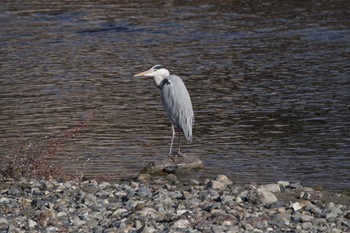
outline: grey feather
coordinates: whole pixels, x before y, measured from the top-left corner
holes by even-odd
[[[170,75],[162,81],[160,86],[162,103],[164,107],[171,122],[181,130],[188,141],[192,141],[192,126],[194,122],[194,115],[191,100],[188,92],[186,87],[181,78],[175,75]]]

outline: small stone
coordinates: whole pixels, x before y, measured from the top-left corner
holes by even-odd
[[[313,216],[302,214],[294,214],[293,216],[292,214],[292,219],[296,222],[311,222],[314,218]]]
[[[279,185],[277,184],[265,184],[267,185],[263,185],[259,186],[259,189],[263,191],[274,192],[280,192],[281,190]]]
[[[246,230],[250,231],[254,229],[252,225],[248,223],[244,222],[242,222],[242,227]]]
[[[293,182],[289,184],[289,187],[293,189],[298,189],[296,190],[301,189],[304,187],[299,183],[301,182]]]
[[[171,165],[164,167],[164,169],[162,171],[169,174],[173,174],[178,170],[178,166],[176,165]]]
[[[103,182],[101,183],[97,186],[101,189],[106,189],[112,186],[111,185],[111,184],[107,182]]]
[[[191,179],[190,181],[190,185],[193,186],[199,186],[200,184],[200,182],[194,179]]]
[[[3,204],[9,204],[10,203],[10,199],[6,197],[1,197],[0,199],[0,203]]]
[[[58,230],[58,228],[57,227],[49,226],[51,227],[47,227],[46,230],[47,233],[53,232],[57,232]]]
[[[137,190],[137,195],[142,198],[150,198],[152,197],[152,193],[151,190],[145,187],[140,187],[138,191]]]
[[[17,187],[12,186],[8,189],[7,193],[10,195],[15,196],[20,196],[24,195],[24,191],[22,189]]]
[[[332,218],[336,218],[339,215],[343,214],[343,212],[339,206],[335,206],[334,203],[331,202],[327,204],[324,214],[324,216],[327,220]]]
[[[8,222],[5,218],[1,217],[0,218],[0,230],[4,230],[8,228]]]
[[[63,217],[68,215],[64,212],[62,210],[60,213],[59,211],[56,215],[57,218]]]
[[[181,229],[190,228],[190,224],[191,225],[189,221],[185,219],[181,219],[177,221],[176,221],[173,226],[174,226],[175,229]]]
[[[243,200],[245,199],[249,202],[253,203],[254,204],[271,204],[278,201],[276,196],[271,192],[266,191],[262,191],[259,189],[257,189],[253,188],[253,189],[246,191],[242,192],[240,195]]]
[[[308,222],[303,222],[301,225],[302,229],[307,230],[311,228],[312,228],[312,223]]]
[[[138,175],[137,179],[142,183],[146,183],[150,182],[151,178],[151,175],[149,174],[142,173]]]
[[[278,214],[273,217],[274,221],[273,221],[277,226],[282,227],[288,226],[290,223],[291,215],[286,213],[280,213]]]
[[[231,185],[233,184],[232,181],[229,180],[227,176],[223,175],[218,175],[216,179],[218,181],[224,183],[227,187],[227,185]]]
[[[283,188],[287,188],[285,187],[289,186],[290,183],[287,181],[279,181],[276,183],[282,187]]]
[[[35,221],[34,221],[30,219],[28,219],[27,223],[27,227],[29,228],[33,228],[38,225],[37,224]]]
[[[139,183],[135,182],[132,181],[130,184],[131,187],[135,189],[138,189],[139,187]]]
[[[183,209],[185,210],[178,210],[176,211],[176,215],[181,216],[179,215],[184,215],[192,213],[192,211],[187,210]]]
[[[303,208],[303,205],[301,203],[297,202],[293,203],[292,203],[290,207],[292,208],[294,212],[299,210]]]
[[[218,190],[223,190],[225,188],[225,184],[219,181],[213,180],[212,180],[208,183],[207,187],[210,188]]]
[[[168,174],[166,177],[166,178],[170,183],[174,184],[178,183],[178,179],[177,179],[176,175],[172,174]]]
[[[87,193],[84,199],[84,204],[89,205],[93,205],[91,206],[97,207],[98,205],[97,197],[92,194],[89,193],[88,195]]]
[[[128,213],[128,210],[126,209],[119,209],[115,211],[114,211],[112,215],[112,217],[122,218],[123,217]]]
[[[262,229],[262,230],[267,228],[268,224],[269,223],[265,220],[260,220],[262,221],[258,221],[255,225],[256,228],[261,229]]]
[[[345,216],[346,219],[350,220],[350,212],[348,212]]]
[[[72,224],[75,226],[79,227],[85,224],[86,222],[82,220],[77,216],[74,216],[72,219]]]
[[[270,204],[278,201],[276,196],[271,192],[265,191],[261,191],[259,196],[258,199],[259,197],[259,202],[262,204]]]
[[[150,216],[151,218],[155,218],[155,217],[157,213],[157,211],[153,208],[149,207],[145,207],[147,208],[142,209],[140,213],[142,217],[145,217]]]
[[[310,200],[311,196],[312,195],[308,192],[301,192],[300,196],[298,197],[301,199],[306,200]]]

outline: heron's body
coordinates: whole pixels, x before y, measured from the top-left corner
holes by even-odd
[[[180,132],[182,132],[188,141],[192,141],[192,127],[194,120],[194,115],[191,101],[190,96],[184,83],[181,78],[175,75],[170,75],[169,71],[163,68],[159,65],[156,65],[149,70],[135,75],[136,76],[144,76],[153,77],[155,85],[160,89],[161,93],[161,97],[162,103],[168,116],[170,121],[171,121],[173,134],[171,139],[170,154],[172,153],[172,147],[173,141],[175,134],[175,130],[174,126],[179,129]],[[180,154],[180,135],[179,138],[179,143],[178,154]]]
[[[163,105],[171,122],[181,130],[188,141],[192,141],[192,125],[194,120],[194,116],[190,97],[188,91],[183,90],[187,90],[184,83],[178,76],[174,75],[170,75],[162,81],[160,88],[161,90],[161,97]]]

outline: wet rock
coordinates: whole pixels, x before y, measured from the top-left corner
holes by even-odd
[[[204,167],[202,162],[195,156],[183,154],[180,156],[168,156],[163,159],[159,161],[154,161],[149,163],[141,172],[141,174],[144,173],[148,174],[163,173],[163,172],[169,170],[171,174],[179,169],[200,169]]]

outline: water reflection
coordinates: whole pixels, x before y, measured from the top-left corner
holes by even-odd
[[[350,110],[349,74],[348,53],[350,48],[349,9],[347,2],[321,3],[267,2],[259,4],[200,1],[196,4],[174,1],[166,4],[155,1],[133,4],[123,1],[88,2],[80,3],[63,1],[42,3],[30,1],[25,4],[8,1],[0,6],[0,61],[1,65],[0,132],[4,139],[15,143],[19,134],[29,138],[42,134],[52,135],[77,126],[92,113],[92,117],[85,131],[63,149],[56,160],[69,161],[68,168],[74,170],[88,159],[86,175],[107,177],[112,179],[135,174],[148,162],[167,153],[170,136],[169,123],[162,108],[158,91],[151,80],[130,77],[134,73],[159,63],[183,77],[191,95],[196,117],[193,143],[184,145],[184,151],[198,155],[206,164],[206,170],[192,175],[205,176],[216,175],[218,169],[237,182],[267,182],[279,179],[298,180],[311,185],[320,184],[332,189],[349,188]]]

